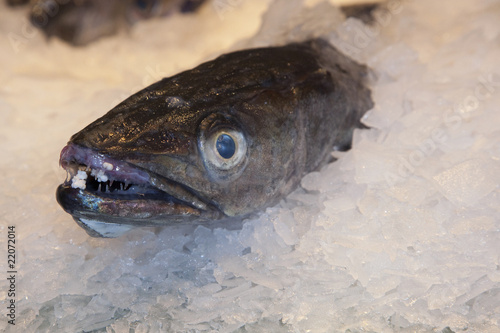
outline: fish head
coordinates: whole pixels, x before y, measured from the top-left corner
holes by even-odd
[[[361,84],[364,68],[351,62],[321,39],[279,47],[250,49],[226,54],[192,69],[157,82],[133,95],[73,136],[61,153],[60,163],[68,172],[69,177],[57,190],[57,200],[91,235],[111,237],[132,226],[167,225],[186,222],[202,223],[244,216],[275,204],[298,185],[303,175],[318,168],[330,159],[330,152],[335,143],[349,144],[353,128],[359,127],[359,118],[371,104],[370,92]]]
[[[60,163],[70,177],[57,189],[57,198],[62,207],[93,236],[115,236],[116,230],[136,226],[166,225],[185,222],[218,220],[243,215],[277,202],[283,193],[289,192],[295,173],[293,156],[298,138],[290,100],[296,98],[291,91],[284,92],[259,85],[239,88],[237,93],[218,88],[198,89],[196,84],[183,83],[171,78],[158,82],[129,98],[73,136],[61,153]],[[111,223],[115,228],[108,230]]]

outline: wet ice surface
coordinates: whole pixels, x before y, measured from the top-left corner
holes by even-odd
[[[70,136],[133,92],[163,76],[173,74],[227,50],[233,43],[262,44],[297,37],[304,31],[325,31],[325,13],[335,13],[323,7],[306,11],[305,25],[294,14],[296,1],[280,1],[268,12],[266,30],[252,40],[241,41],[257,32],[259,13],[265,9],[267,1],[242,1],[222,12],[208,6],[196,16],[144,23],[127,35],[111,38],[83,49],[72,49],[56,41],[46,44],[42,37],[26,27],[21,14],[0,10],[1,52],[0,94],[1,132],[1,248],[6,249],[6,226],[16,225],[18,261],[16,327],[6,324],[6,279],[0,279],[1,329],[10,332],[198,332],[264,332],[497,332],[500,321],[500,203],[498,186],[500,174],[500,69],[499,25],[500,5],[499,1],[393,1],[391,11],[381,11],[377,25],[368,31],[352,19],[327,36],[348,53],[374,68],[373,94],[376,105],[364,121],[373,129],[356,132],[352,151],[336,154],[338,161],[303,178],[302,187],[279,205],[243,223],[241,230],[213,229],[190,226],[135,230],[118,239],[92,239],[55,202],[54,191],[65,175],[57,166],[59,152]],[[279,23],[280,5],[288,9],[286,23]],[[302,28],[289,30],[292,23]]]

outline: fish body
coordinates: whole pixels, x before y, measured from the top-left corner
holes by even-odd
[[[205,0],[76,0],[31,0],[30,16],[31,22],[38,27],[49,37],[58,37],[71,44],[77,46],[85,45],[101,37],[115,34],[119,31],[128,28],[138,21],[168,15],[175,12],[194,12]]]
[[[353,128],[361,127],[360,118],[372,105],[370,90],[365,85],[367,68],[351,60],[321,39],[283,46],[245,50],[220,56],[193,69],[159,81],[133,95],[73,136],[61,153],[60,163],[70,176],[57,190],[57,201],[92,236],[115,236],[133,226],[167,225],[188,222],[199,223],[245,215],[275,204],[298,186],[303,176],[328,162],[333,146],[346,147],[350,145]]]

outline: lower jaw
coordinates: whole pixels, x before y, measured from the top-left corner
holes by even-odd
[[[202,211],[177,202],[171,201],[148,199],[123,199],[106,196],[101,196],[84,190],[72,188],[66,185],[60,185],[56,192],[56,197],[58,202],[67,213],[71,214],[78,224],[84,228],[90,236],[99,237],[117,237],[116,232],[123,229],[122,233],[133,227],[162,226],[184,223],[189,223],[198,220],[214,220],[222,218],[218,212]],[[113,229],[109,232],[97,231],[95,226],[101,226],[100,230]]]

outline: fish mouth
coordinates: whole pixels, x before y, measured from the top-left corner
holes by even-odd
[[[150,226],[167,225],[185,222],[213,220],[223,218],[224,214],[214,205],[201,198],[197,193],[187,186],[137,167],[130,163],[113,158],[89,148],[70,143],[61,151],[60,164],[67,173],[67,177],[64,183],[57,188],[56,197],[58,202],[66,212],[72,215],[76,222],[86,230],[89,235],[97,237],[116,237],[134,226]]]

